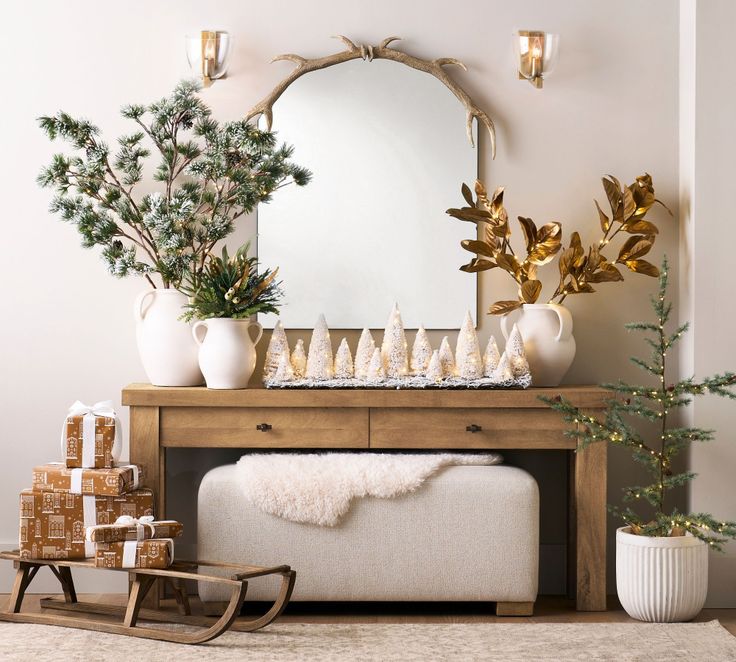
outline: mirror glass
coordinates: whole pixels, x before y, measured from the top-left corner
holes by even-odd
[[[279,267],[286,294],[280,317],[286,328],[311,329],[320,313],[324,313],[330,328],[383,328],[395,301],[399,303],[406,328],[452,329],[460,326],[466,309],[476,318],[476,277],[458,270],[470,255],[460,247],[460,241],[473,235],[473,228],[444,214],[447,208],[461,206],[460,185],[477,179],[477,151],[467,139],[465,108],[441,82],[430,75],[395,62],[355,60],[304,75],[289,86],[273,107],[273,127],[280,141],[294,146],[294,161],[311,169],[314,179],[305,187],[286,186],[258,210],[258,255],[262,266]],[[262,314],[260,322],[272,328],[276,317]]]

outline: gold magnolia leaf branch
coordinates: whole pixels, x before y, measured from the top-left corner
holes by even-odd
[[[525,242],[526,256],[523,260],[511,249],[508,215],[503,205],[503,188],[499,187],[489,200],[484,184],[477,180],[475,184],[475,198],[467,185],[463,184],[460,190],[468,206],[446,210],[449,215],[460,220],[475,223],[482,232],[483,239],[463,240],[460,246],[477,256],[459,268],[464,272],[477,273],[498,267],[509,273],[519,286],[517,299],[496,301],[489,310],[489,314],[506,314],[527,303],[535,303],[541,294],[542,284],[537,278],[537,267],[550,263],[559,253],[558,264],[560,277],[559,284],[549,302],[562,303],[568,295],[595,292],[592,284],[624,280],[616,264],[622,264],[633,272],[656,277],[660,271],[643,257],[652,249],[658,231],[657,227],[644,217],[656,202],[670,211],[655,195],[651,177],[645,173],[627,187],[622,187],[619,181],[610,175],[601,179],[611,209],[609,217],[595,201],[603,236],[585,252],[578,232],[572,232],[569,247],[562,250],[562,227],[560,222],[551,222],[537,228],[531,218],[517,217]],[[630,234],[619,251],[615,263],[609,262],[601,251],[621,232]]]
[[[496,148],[494,123],[490,117],[474,103],[470,96],[442,69],[448,65],[458,66],[464,70],[468,68],[460,61],[453,58],[440,58],[433,60],[425,60],[389,47],[390,43],[401,38],[394,36],[382,40],[378,46],[364,45],[357,45],[345,36],[339,35],[335,37],[346,45],[346,50],[316,59],[308,59],[295,54],[285,54],[274,57],[271,62],[287,60],[296,63],[296,68],[287,76],[263,99],[254,106],[246,115],[246,121],[261,115],[265,117],[267,130],[271,130],[273,118],[273,105],[293,82],[305,74],[355,59],[371,60],[376,59],[385,59],[400,63],[422,72],[431,74],[443,83],[455,96],[466,109],[466,130],[469,141],[474,148],[475,144],[472,128],[473,119],[477,119],[486,129],[490,138],[492,158],[495,158]]]

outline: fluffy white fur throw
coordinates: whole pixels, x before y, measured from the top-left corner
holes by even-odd
[[[245,496],[251,503],[265,512],[293,521],[333,527],[349,509],[352,498],[368,496],[390,498],[416,490],[426,479],[441,468],[448,465],[491,465],[501,463],[503,458],[497,454],[395,454],[348,453],[325,453],[321,454],[252,454],[243,456],[237,463]]]

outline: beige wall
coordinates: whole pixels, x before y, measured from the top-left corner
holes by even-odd
[[[314,57],[340,46],[327,37],[342,32],[356,40],[375,43],[391,33],[404,36],[403,48],[424,57],[456,56],[470,67],[459,79],[498,124],[498,156],[492,163],[485,148],[480,171],[490,186],[505,185],[508,211],[533,217],[538,223],[561,219],[567,235],[577,229],[587,243],[598,235],[593,196],[602,199],[599,176],[610,172],[627,181],[646,170],[654,176],[659,196],[677,212],[678,78],[678,6],[670,1],[532,0],[522,3],[481,0],[349,3],[325,0],[309,2],[172,1],[100,3],[87,0],[61,3],[48,1],[32,3],[7,2],[1,11],[6,29],[0,47],[5,66],[1,174],[4,197],[1,278],[4,285],[4,311],[0,334],[5,381],[2,413],[5,457],[0,495],[0,544],[12,546],[17,533],[16,504],[18,491],[27,485],[32,464],[57,457],[59,424],[71,400],[118,399],[121,385],[144,378],[136,353],[131,308],[142,282],[112,280],[93,251],[81,251],[75,231],[47,214],[48,192],[37,189],[33,178],[53,150],[35,126],[34,117],[60,108],[95,120],[111,140],[126,129],[116,110],[125,102],[155,100],[188,74],[183,52],[183,34],[208,26],[229,30],[237,39],[229,78],[204,92],[220,118],[237,118],[291,68],[289,63],[267,64],[272,55],[290,51]],[[579,352],[568,381],[589,382],[638,376],[625,358],[641,349],[638,339],[623,331],[623,322],[647,316],[652,280],[633,275],[622,285],[602,285],[600,294],[570,300]],[[561,62],[541,92],[516,79],[510,57],[510,34],[518,27],[547,29],[561,34]],[[169,497],[191,501],[198,455],[178,458],[172,482],[178,491]],[[658,261],[665,250],[677,262],[677,221],[658,213],[662,234],[653,258]],[[482,308],[514,291],[506,279],[494,273],[480,284]],[[626,455],[611,453],[611,500],[616,498],[631,466]],[[481,339],[498,332],[498,321],[481,315]],[[564,485],[557,461],[543,478]],[[559,517],[546,526],[559,530],[565,522]],[[545,475],[543,456],[535,469]]]

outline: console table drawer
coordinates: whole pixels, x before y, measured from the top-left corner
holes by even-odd
[[[575,448],[575,440],[562,438],[566,425],[558,413],[546,408],[522,410],[514,409],[442,408],[377,408],[370,411],[370,447],[375,448],[436,448],[455,449],[550,448],[550,442],[556,443],[558,447]]]
[[[293,408],[249,407],[169,407],[161,409],[160,434],[162,446],[171,447],[200,447],[205,436],[210,446],[228,447],[277,448],[368,448],[369,417],[367,408],[321,408],[315,407]]]

